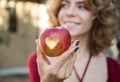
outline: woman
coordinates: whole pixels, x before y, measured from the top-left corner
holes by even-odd
[[[48,0],[48,12],[50,19],[51,25],[54,26],[60,26],[64,27],[69,31],[71,35],[73,40],[69,49],[64,52],[64,53],[57,57],[48,57],[44,55],[43,56],[40,50],[40,45],[38,40],[36,40],[36,45],[37,55],[36,57],[36,53],[30,57],[28,63],[31,81],[32,82],[120,82],[120,67],[119,63],[112,59],[108,57],[105,57],[105,54],[100,53],[111,45],[111,42],[114,37],[116,31],[118,26],[119,21],[118,20],[118,15],[119,15],[116,9],[116,1],[114,0]]]

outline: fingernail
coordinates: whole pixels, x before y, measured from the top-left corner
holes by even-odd
[[[74,50],[75,53],[79,48],[80,47],[76,47]]]
[[[74,40],[72,40],[72,43],[74,43]]]
[[[76,41],[75,45],[77,46],[78,45],[80,41],[78,41],[80,40]]]

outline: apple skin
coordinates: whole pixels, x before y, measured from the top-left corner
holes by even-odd
[[[68,30],[63,27],[51,27],[53,28],[48,28],[46,29],[42,32],[41,33],[39,37],[40,42],[40,46],[41,50],[43,53],[44,54],[51,57],[55,57],[60,55],[68,49],[71,44],[71,36]]]

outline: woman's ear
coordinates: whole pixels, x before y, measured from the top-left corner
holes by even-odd
[[[94,20],[95,20],[97,16],[96,15],[95,13],[92,18]]]
[[[93,20],[96,19],[97,15],[96,17],[96,13],[93,13],[93,17],[92,18]]]

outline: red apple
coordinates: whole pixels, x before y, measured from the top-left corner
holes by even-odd
[[[52,27],[54,28],[48,28],[46,29],[42,32],[41,33],[39,38],[40,40],[40,46],[43,53],[48,56],[53,57],[58,56],[68,49],[71,44],[71,36],[68,30],[62,27],[54,27],[56,28]]]

